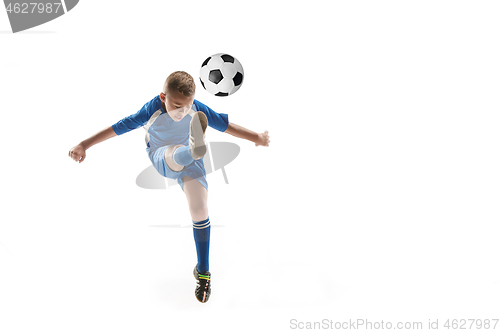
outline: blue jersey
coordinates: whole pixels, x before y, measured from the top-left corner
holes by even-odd
[[[189,146],[189,131],[191,119],[195,112],[202,111],[207,117],[209,126],[219,131],[223,132],[228,128],[228,114],[218,113],[195,99],[193,103],[192,108],[181,121],[175,122],[162,107],[160,96],[158,95],[146,104],[136,113],[124,118],[111,126],[117,135],[121,135],[142,126],[146,131],[146,149],[149,157],[153,165],[158,172],[165,177],[175,179],[183,189],[183,177],[186,176],[199,181],[204,187],[208,189],[203,159],[196,160],[191,164],[178,172],[172,171],[167,165],[164,158],[164,153],[168,146],[175,144]]]
[[[175,144],[181,144],[187,146],[189,141],[189,130],[190,122],[194,113],[201,110],[207,117],[209,126],[219,131],[223,132],[228,128],[228,114],[218,113],[195,99],[193,103],[192,110],[179,122],[174,121],[162,107],[160,96],[158,95],[146,104],[136,113],[124,118],[111,126],[117,135],[121,135],[142,126],[146,131],[146,142],[148,151],[152,151],[160,147]]]

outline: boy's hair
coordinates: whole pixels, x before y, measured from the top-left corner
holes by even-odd
[[[192,97],[195,93],[195,89],[196,87],[192,76],[184,71],[177,71],[170,74],[167,78],[164,85],[163,89],[164,93],[176,91],[182,94],[187,97]]]

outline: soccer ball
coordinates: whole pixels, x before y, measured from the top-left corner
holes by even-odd
[[[243,81],[243,68],[241,64],[237,59],[230,55],[222,53],[218,53],[207,58],[202,64],[200,71],[200,80],[204,89],[215,96],[227,96],[232,94],[238,90],[241,86]]]

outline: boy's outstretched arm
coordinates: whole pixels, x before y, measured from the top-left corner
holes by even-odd
[[[84,161],[86,155],[85,151],[92,146],[115,136],[117,135],[111,126],[97,133],[73,147],[69,152],[69,157],[76,161],[80,163]]]
[[[256,133],[243,127],[230,122],[229,123],[228,127],[225,132],[239,138],[242,138],[254,142],[256,146],[262,145],[263,146],[269,146],[270,141],[268,131],[266,131],[263,133]]]

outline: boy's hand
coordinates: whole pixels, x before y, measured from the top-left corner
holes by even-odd
[[[82,144],[78,144],[69,151],[69,157],[70,157],[74,160],[79,162],[79,163],[83,162],[86,156],[85,149],[83,145]]]
[[[270,141],[268,133],[268,131],[263,132],[265,133],[260,133],[258,134],[258,138],[256,142],[255,141],[255,146],[259,146],[260,145],[265,146],[269,146]]]

